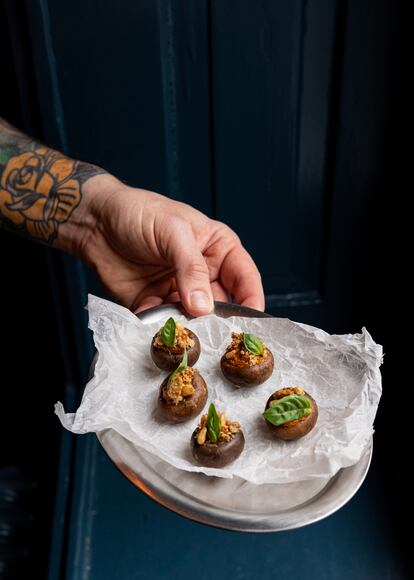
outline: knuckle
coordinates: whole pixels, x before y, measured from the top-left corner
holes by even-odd
[[[240,243],[241,245],[241,241],[239,237],[235,231],[229,226],[223,222],[216,220],[211,220],[215,225],[217,229],[221,236],[233,241],[233,242]]]
[[[199,262],[194,262],[188,265],[185,272],[187,276],[197,280],[205,280],[208,276],[208,270],[205,263]]]

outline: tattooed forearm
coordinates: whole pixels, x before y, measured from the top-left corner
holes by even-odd
[[[39,241],[50,244],[58,238],[60,226],[70,220],[73,213],[82,201],[82,186],[90,178],[100,173],[106,173],[101,168],[68,158],[62,154],[39,143],[17,130],[0,118],[0,227],[25,235]]]

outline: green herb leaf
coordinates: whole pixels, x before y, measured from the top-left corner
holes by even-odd
[[[162,340],[166,346],[170,348],[174,346],[176,342],[176,324],[173,318],[171,316],[166,322],[161,330],[161,336]]]
[[[220,419],[213,403],[211,403],[209,407],[206,423],[209,438],[214,444],[218,441],[221,429],[221,424]]]
[[[263,355],[264,350],[264,346],[261,340],[256,336],[250,333],[244,333],[243,336],[244,345],[248,351],[255,355]]]
[[[294,394],[283,397],[272,404],[263,414],[266,419],[275,426],[279,426],[294,420],[300,419],[311,414],[312,407],[309,398],[303,395]]]
[[[13,150],[9,148],[2,148],[4,149],[0,149],[0,164],[2,165],[6,165],[8,161],[13,155]]]
[[[182,372],[187,369],[188,363],[188,355],[186,350],[185,349],[183,357],[179,365],[176,370],[173,371],[169,377],[168,382],[169,386],[176,376]]]

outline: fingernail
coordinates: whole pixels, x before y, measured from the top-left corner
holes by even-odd
[[[212,310],[212,301],[206,293],[202,291],[193,291],[190,295],[191,306],[195,309],[199,311],[204,311],[207,313]]]

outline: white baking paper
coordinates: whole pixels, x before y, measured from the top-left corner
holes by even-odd
[[[246,439],[244,452],[234,463],[222,469],[205,468],[194,463],[190,450],[190,438],[199,418],[177,425],[159,423],[154,415],[160,385],[167,374],[155,367],[150,355],[150,341],[165,320],[145,325],[128,310],[116,304],[90,295],[88,304],[89,320],[98,354],[94,376],[86,386],[81,404],[76,413],[66,413],[60,401],[54,406],[63,426],[75,433],[97,432],[111,427],[138,446],[180,469],[228,478],[238,476],[256,484],[289,482],[332,476],[341,468],[358,462],[373,433],[373,424],[381,393],[381,378],[379,367],[382,361],[382,347],[374,342],[365,328],[360,334],[330,335],[319,329],[282,318],[252,318],[234,317],[226,319],[211,315],[187,321],[184,316],[176,317],[199,336],[202,347],[201,357],[196,365],[208,385],[209,393],[208,403],[214,402],[219,412],[224,411],[229,419],[240,422]],[[272,439],[262,416],[267,399],[276,389],[298,385],[311,394],[318,403],[319,417],[315,428],[305,437],[293,443]],[[232,330],[250,332],[262,338],[274,355],[275,369],[271,378],[261,385],[253,388],[238,388],[225,380],[220,370],[220,358],[230,340]]]

